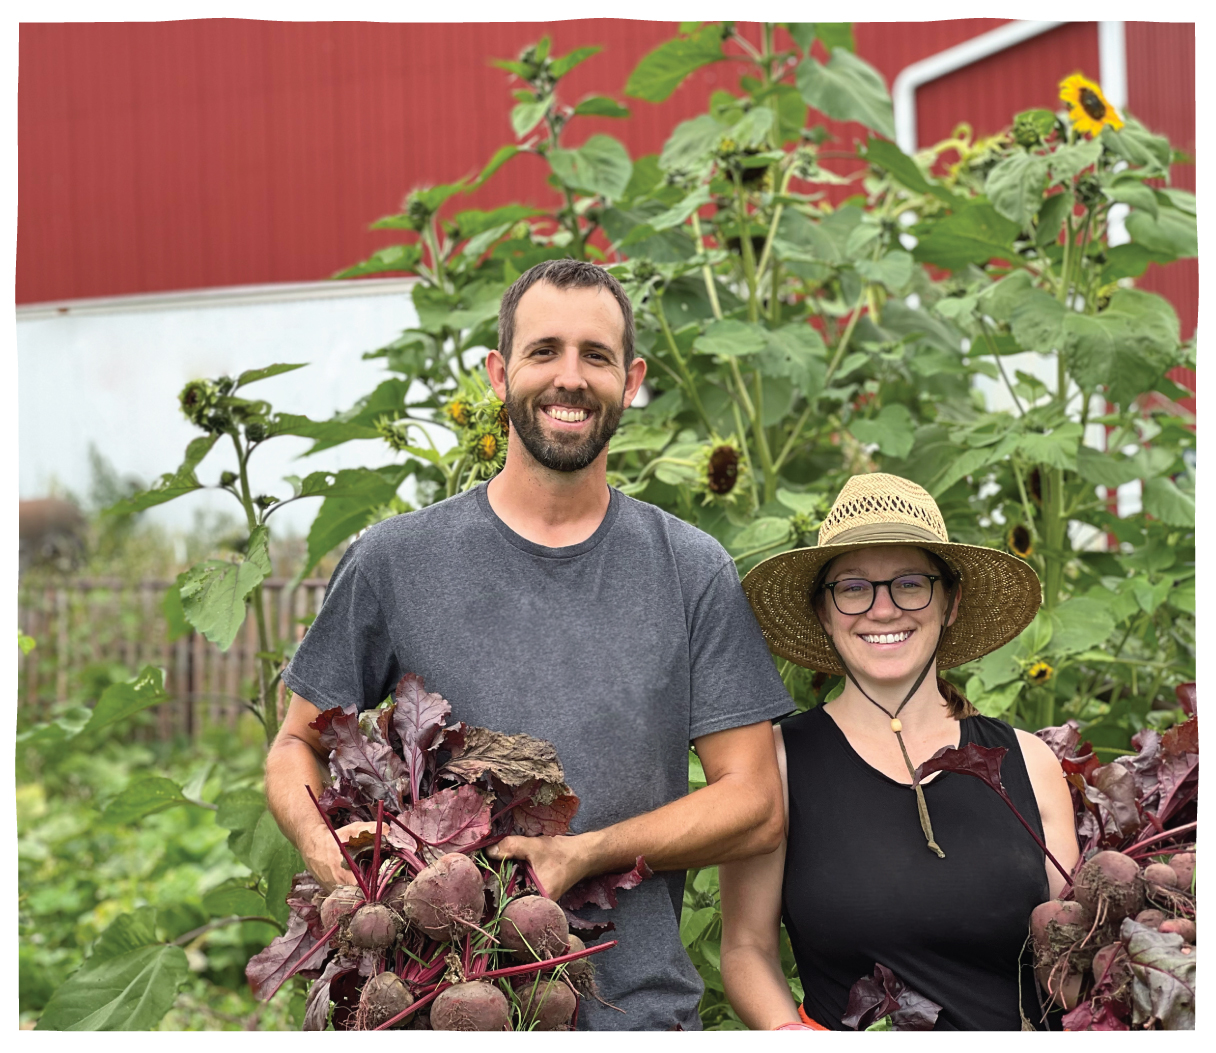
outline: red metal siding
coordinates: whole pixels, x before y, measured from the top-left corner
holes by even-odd
[[[18,302],[323,278],[395,240],[391,232],[367,232],[368,221],[397,210],[405,190],[474,173],[497,146],[511,140],[507,75],[488,64],[549,33],[558,54],[592,42],[605,50],[571,73],[562,87],[568,101],[593,92],[617,96],[640,56],[675,33],[675,23],[596,19],[543,23],[444,24],[304,23],[210,19],[167,22],[24,24],[20,27]],[[958,120],[969,120],[979,134],[998,130],[1018,107],[1053,104],[1057,80],[1077,67],[1097,75],[1096,37],[1091,23],[1067,26],[922,89],[918,105],[922,143],[946,136]],[[1194,142],[1193,40],[1189,27],[1129,22],[1132,110],[1182,143]],[[600,130],[620,137],[634,154],[658,151],[674,123],[702,111],[710,91],[735,85],[733,64],[700,70],[661,106],[631,101],[631,120],[585,119],[573,142]],[[993,28],[1003,20],[972,19],[928,22],[855,24],[858,51],[890,81],[908,64]],[[483,190],[459,201],[459,207],[486,207],[509,200],[553,201],[542,160],[526,156],[509,164]],[[848,143],[865,135],[858,125],[834,126]],[[1149,280],[1173,284],[1182,264]],[[1189,71],[1175,53],[1189,46]],[[1179,92],[1190,102],[1188,117],[1176,102]],[[741,31],[756,40],[757,26],[743,23]]]

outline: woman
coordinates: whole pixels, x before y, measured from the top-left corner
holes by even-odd
[[[936,503],[921,487],[897,476],[878,473],[850,478],[819,531],[819,546],[782,553],[754,567],[742,583],[773,652],[808,668],[846,676],[842,694],[824,705],[786,719],[773,729],[786,795],[786,842],[774,854],[720,867],[723,932],[721,959],[725,994],[751,1029],[841,1029],[851,986],[881,962],[911,989],[941,1006],[936,1030],[1020,1030],[1019,975],[1026,1017],[1040,1021],[1032,977],[1019,966],[1032,908],[1062,891],[1063,879],[994,791],[972,776],[939,772],[913,790],[913,769],[945,746],[1004,746],[1002,782],[1020,811],[1066,868],[1079,858],[1069,789],[1051,749],[1032,735],[981,715],[936,672],[979,658],[1014,638],[1034,619],[1040,603],[1039,581],[1028,564],[997,550],[950,543]],[[805,993],[802,1007],[795,1006],[781,969],[778,936],[784,919]]]

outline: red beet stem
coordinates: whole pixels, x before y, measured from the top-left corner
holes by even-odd
[[[548,898],[544,887],[534,869],[529,861],[525,860],[524,864],[527,875],[529,879],[536,888],[539,895],[543,897]]]
[[[383,800],[377,800],[377,815],[372,867],[372,880],[379,884],[382,831],[384,811]]]
[[[515,975],[522,975],[531,972],[536,972],[583,958],[615,946],[618,941],[611,940],[604,943],[594,945],[577,952],[516,966],[483,972],[468,978],[473,979],[484,979]]]
[[[321,807],[311,787],[306,784],[305,788],[344,858],[365,898],[371,901],[372,897],[369,888],[353,859],[338,835],[329,818]]]
[[[1141,841],[1124,850],[1124,854],[1129,854],[1134,851],[1156,841],[1161,840],[1196,829],[1198,821],[1178,827],[1169,829]]]
[[[397,848],[398,854],[409,863],[410,866],[414,868],[415,873],[424,869],[426,864],[417,856],[405,848]],[[388,815],[389,821],[397,825],[408,834],[417,844],[418,838],[405,824],[401,822],[397,816],[390,813]]]
[[[1006,793],[998,794],[1011,810],[1014,815],[1032,837],[1047,857],[1055,866],[1064,878],[1065,882],[1064,893],[1072,884],[1072,875],[1066,870],[1049,850],[1044,842],[1026,821]]]
[[[263,1001],[269,1002],[286,981],[297,973],[315,952],[317,948],[329,940],[340,926],[340,919],[311,947],[307,953],[300,958],[296,964],[279,982]]]

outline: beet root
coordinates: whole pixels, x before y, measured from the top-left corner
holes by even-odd
[[[1136,862],[1121,852],[1106,850],[1096,854],[1081,867],[1075,883],[1075,897],[1105,923],[1116,925],[1128,916],[1133,916],[1144,908],[1145,891],[1143,878]]]
[[[510,1012],[508,1000],[498,987],[484,981],[472,981],[454,985],[446,989],[437,996],[431,1006],[430,1021],[432,1030],[475,1031],[502,1031],[510,1029]]]
[[[1037,954],[1037,963],[1050,969],[1062,955],[1075,953],[1075,948],[1089,933],[1093,920],[1093,915],[1085,906],[1074,901],[1051,900],[1037,906],[1031,915],[1030,927]],[[1074,963],[1076,969],[1083,969],[1086,965]]]
[[[521,1016],[525,1027],[538,1031],[562,1030],[569,1024],[577,1005],[577,995],[568,984],[560,979],[530,976],[524,978],[515,988],[521,1007]]]
[[[1192,886],[1195,867],[1195,853],[1191,852],[1175,853],[1171,858],[1169,864],[1175,872],[1178,879],[1177,886],[1183,891],[1189,892]]]
[[[408,1008],[415,1002],[407,986],[395,972],[386,971],[373,976],[365,983],[360,997],[359,1020],[362,1029],[375,1029]],[[407,1027],[411,1018],[405,1017],[392,1027]]]
[[[1036,969],[1040,984],[1044,990],[1049,992],[1056,1004],[1067,1010],[1074,1009],[1079,1002],[1083,979],[1081,973],[1068,973],[1061,979],[1058,972],[1053,976],[1049,968],[1041,966]]]
[[[585,994],[592,994],[596,992],[595,979],[595,965],[588,957],[567,963],[565,967],[567,976],[577,990]],[[565,953],[576,953],[586,949],[583,939],[572,933],[568,939],[568,943]]]
[[[320,910],[321,922],[325,930],[331,929],[341,918],[352,915],[364,898],[362,891],[355,885],[337,885],[321,903]]]
[[[401,924],[396,914],[389,908],[378,902],[361,907],[350,919],[348,931],[350,941],[353,946],[365,950],[382,951],[391,946],[397,938],[400,932]]]
[[[1184,943],[1195,945],[1197,933],[1195,920],[1184,918],[1174,918],[1163,922],[1160,926],[1158,931],[1165,933],[1174,933],[1182,936]]]
[[[1154,863],[1145,868],[1143,874],[1144,880],[1150,889],[1173,889],[1178,887],[1178,876],[1176,872],[1170,865],[1162,863]]]
[[[423,869],[406,888],[401,898],[401,912],[410,925],[436,940],[448,940],[463,927],[475,926],[480,922],[485,904],[484,881],[480,868],[468,856],[458,853],[448,853]]]
[[[1158,929],[1162,922],[1166,920],[1165,914],[1160,910],[1154,908],[1150,908],[1142,911],[1137,914],[1134,919],[1136,922],[1154,930]]]
[[[511,901],[503,911],[498,935],[502,947],[530,960],[552,958],[565,952],[569,938],[569,928],[562,908],[550,899],[535,895],[522,897]]]

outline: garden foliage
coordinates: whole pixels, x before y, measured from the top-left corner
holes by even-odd
[[[336,277],[411,273],[417,325],[365,357],[384,361],[386,378],[354,406],[325,422],[279,411],[244,390],[298,365],[283,364],[186,386],[181,408],[200,430],[176,471],[117,507],[132,512],[217,484],[240,501],[249,536],[239,559],[203,561],[182,574],[165,603],[170,617],[226,647],[250,613],[258,621],[260,664],[250,703],[271,741],[277,728],[279,673],[292,648],[271,636],[259,602],[272,514],[288,500],[321,498],[300,578],[329,551],[378,519],[461,492],[502,467],[509,428],[479,364],[497,340],[497,311],[504,289],[535,262],[567,256],[603,262],[622,282],[636,310],[638,351],[648,360],[648,400],[626,411],[609,449],[609,483],[698,525],[724,544],[742,573],[767,556],[814,542],[820,520],[848,475],[879,469],[917,480],[937,499],[954,540],[1006,548],[1033,563],[1044,583],[1043,611],[1014,642],[950,674],[982,713],[1031,729],[1073,721],[1106,760],[1179,720],[1172,689],[1194,678],[1194,429],[1168,372],[1196,361],[1169,302],[1134,285],[1149,266],[1197,255],[1195,195],[1170,186],[1171,145],[1131,118],[1084,134],[1049,109],[1016,114],[1008,130],[977,140],[968,126],[910,157],[893,144],[892,106],[881,76],[856,53],[847,23],[764,24],[756,41],[726,23],[682,23],[678,35],[642,58],[623,90],[641,105],[665,100],[693,71],[716,62],[741,70],[735,89],[713,91],[705,112],[674,127],[660,153],[634,157],[610,134],[579,135],[585,117],[628,119],[630,109],[610,95],[565,98],[562,79],[598,48],[552,56],[547,37],[500,65],[514,81],[513,136],[476,174],[409,192],[400,211],[372,224],[402,237]],[[285,891],[298,862],[254,790],[230,790],[214,802],[272,917],[286,921]],[[250,484],[250,457],[261,444],[284,433],[313,439],[312,455],[352,439],[384,438],[383,464],[289,479],[291,496],[280,499]],[[681,933],[708,986],[701,1010],[707,1027],[742,1027],[721,994],[716,871],[690,874]],[[560,203],[461,209],[461,199],[523,153],[542,159]],[[133,778],[118,813],[130,823],[189,797],[176,782]],[[155,669],[83,714],[93,728],[160,701]],[[779,661],[780,672],[799,709],[824,701],[840,682]],[[219,441],[234,444],[239,469],[204,483],[203,461]],[[34,733],[49,743],[93,734],[63,720]],[[856,122],[864,137],[835,143],[818,119]],[[1139,482],[1141,510],[1116,515],[1115,490]],[[1016,364],[1024,352],[1054,363],[1050,381]],[[705,782],[693,755],[689,786]],[[169,977],[174,955],[156,951]]]

